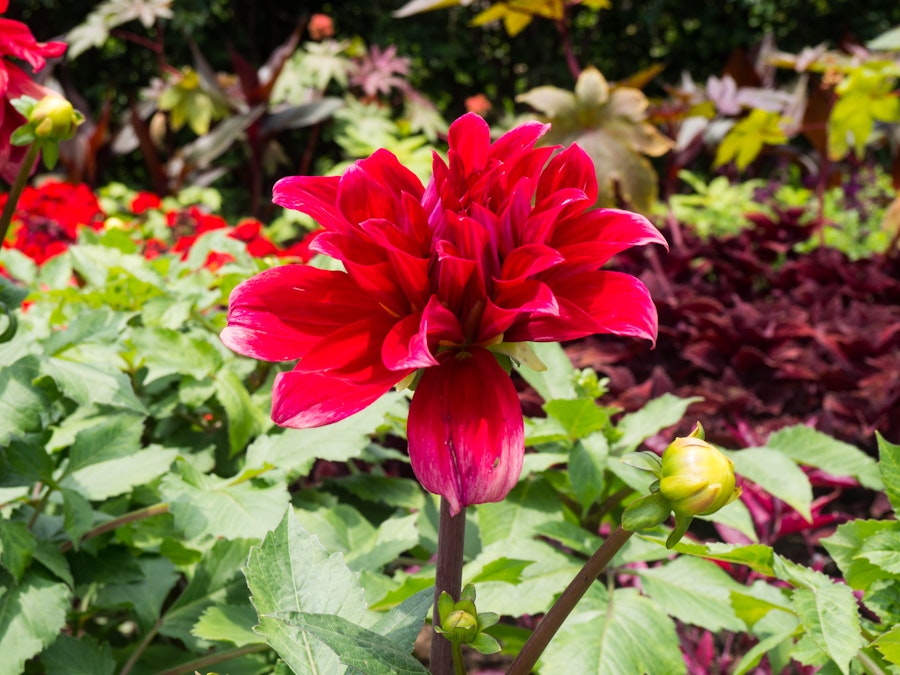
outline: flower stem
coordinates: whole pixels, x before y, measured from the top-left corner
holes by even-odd
[[[0,246],[5,239],[20,196],[23,191],[40,152],[40,144],[36,142],[31,144],[21,165],[18,173],[11,187],[6,203],[0,216]]]
[[[547,646],[562,624],[591,585],[633,533],[620,527],[611,533],[579,572],[539,623],[507,671],[507,675],[528,675]]]
[[[133,522],[161,514],[168,513],[170,506],[168,502],[164,502],[130,512],[101,524],[96,527],[89,530],[81,536],[80,543],[87,540],[113,530],[128,523]],[[73,542],[69,540],[60,545],[60,551],[64,553],[72,549],[74,546]]]
[[[456,515],[451,517],[449,503],[442,497],[440,510],[436,567],[435,596],[433,626],[440,626],[440,620],[437,609],[438,599],[444,590],[457,602],[460,596],[465,532],[465,508]],[[430,661],[432,675],[460,675],[454,665],[452,643],[437,632],[433,632],[432,637]]]

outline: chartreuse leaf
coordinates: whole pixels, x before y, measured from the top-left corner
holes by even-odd
[[[877,638],[871,645],[875,647],[889,663],[896,665],[900,665],[900,624],[893,627],[888,631]]]
[[[900,577],[900,528],[886,529],[871,536],[866,539],[856,556],[865,559],[888,574]]]
[[[795,425],[772,433],[766,443],[767,448],[778,450],[799,463],[817,468],[836,476],[853,476],[865,487],[875,490],[880,490],[884,488],[876,461],[858,448],[849,444],[838,440],[805,425]]]
[[[900,103],[893,91],[897,73],[895,64],[890,61],[880,61],[871,60],[853,68],[834,90],[838,96],[828,120],[828,144],[829,158],[839,161],[850,149],[851,144],[858,158],[862,158],[877,121],[891,123],[900,119]]]
[[[620,455],[635,449],[645,440],[660,431],[676,424],[683,418],[689,406],[693,403],[702,399],[698,397],[680,398],[670,394],[666,394],[648,402],[638,411],[624,415],[619,422],[616,428],[622,435],[615,443],[613,447],[613,454]]]
[[[879,452],[879,469],[886,493],[894,509],[895,513],[900,514],[900,445],[893,444],[884,439],[880,434],[876,433]]]
[[[545,652],[540,662],[540,672],[548,674],[563,673],[588,673],[599,675],[622,675],[626,673],[665,673],[669,675],[678,675],[687,671],[680,650],[674,622],[653,602],[632,588],[617,589],[609,593],[595,584],[568,618]]]
[[[714,166],[719,167],[733,160],[739,170],[745,169],[759,154],[765,145],[781,145],[786,144],[788,140],[782,128],[785,121],[778,112],[757,109],[753,109],[747,116],[734,125],[719,145],[714,162]]]
[[[37,654],[46,646],[54,641],[65,623],[66,613],[71,603],[71,593],[65,584],[51,580],[37,572],[29,571],[17,585],[7,573],[0,572],[0,656],[0,675],[21,675],[26,661]]]
[[[736,581],[715,564],[698,558],[680,557],[665,565],[637,571],[643,582],[644,592],[666,613],[686,623],[696,625],[714,632],[725,630],[739,632],[746,629],[745,623],[737,617],[730,603],[730,592],[744,590],[744,586]]]
[[[179,460],[176,465],[179,474],[171,473],[164,478],[159,488],[165,500],[171,502],[170,510],[174,517],[176,525],[183,531],[188,539],[205,536],[223,537],[227,539],[251,538],[259,539],[279,522],[289,501],[289,496],[283,483],[268,484],[254,478],[260,471],[248,469],[245,475],[224,479],[202,473],[184,460]]]
[[[334,614],[318,614],[299,612],[276,613],[275,618],[287,626],[296,628],[316,638],[329,647],[344,665],[349,666],[369,675],[428,675],[429,671],[411,655],[411,651],[397,645],[393,640],[366,629]]]
[[[850,672],[850,662],[865,644],[860,632],[860,628],[857,602],[850,588],[844,584],[835,582],[823,574],[796,564],[776,555],[774,560],[773,569],[777,578],[790,583],[796,587],[791,593],[791,603],[808,637],[820,650],[826,654],[845,675]]]
[[[278,527],[268,534],[261,545],[252,549],[244,572],[259,618],[256,630],[296,674],[341,673],[345,670],[332,650],[309,633],[278,619],[273,615],[294,612],[338,615],[353,623],[360,623],[366,614],[364,594],[355,575],[346,565],[341,554],[329,554],[314,537],[304,530],[293,515],[292,508],[288,510]]]
[[[95,638],[89,634],[76,638],[62,633],[51,646],[41,654],[41,662],[45,669],[46,675],[110,675],[114,673],[116,664],[109,643],[99,644]]]
[[[774,496],[780,499],[798,511],[807,521],[811,521],[812,488],[808,478],[793,460],[778,450],[769,448],[748,448],[727,454],[733,460],[736,473],[752,481]]]

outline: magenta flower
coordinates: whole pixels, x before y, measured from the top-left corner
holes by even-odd
[[[517,354],[515,342],[569,340],[597,333],[612,333],[656,340],[657,314],[645,285],[630,275],[598,269],[613,255],[634,245],[666,242],[643,216],[619,210],[594,209],[598,187],[593,165],[581,148],[533,147],[548,126],[530,122],[511,131],[492,144],[485,120],[470,112],[456,121],[449,129],[449,164],[435,156],[433,177],[426,188],[385,149],[353,165],[340,177],[288,177],[275,184],[274,202],[311,215],[324,227],[310,248],[341,261],[345,271],[328,271],[297,264],[268,269],[241,284],[232,292],[223,342],[236,352],[268,361],[300,360],[292,371],[278,374],[273,391],[273,420],[279,425],[302,428],[331,424],[363,409],[397,384],[416,383],[408,420],[409,453],[414,473],[425,488],[446,498],[454,514],[466,505],[502,500],[519,479],[524,451],[523,419],[516,389],[494,354]]]

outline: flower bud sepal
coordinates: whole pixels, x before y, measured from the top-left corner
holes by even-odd
[[[475,585],[467,584],[457,602],[445,591],[441,593],[437,605],[437,612],[441,623],[433,629],[453,644],[455,652],[459,645],[464,644],[483,654],[491,654],[500,651],[500,646],[496,639],[483,631],[499,621],[499,615],[491,612],[478,613],[475,606]]]
[[[25,146],[34,144],[40,147],[45,166],[50,170],[55,166],[59,155],[59,142],[68,140],[74,136],[78,127],[84,120],[83,114],[74,109],[71,103],[60,95],[48,95],[38,101],[28,96],[22,96],[12,100],[12,105],[27,121],[10,135],[10,144],[17,146]]]

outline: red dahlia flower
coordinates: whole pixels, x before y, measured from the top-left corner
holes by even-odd
[[[612,255],[633,245],[666,242],[645,217],[624,211],[593,208],[598,194],[594,166],[581,148],[533,147],[548,126],[533,122],[516,128],[492,144],[486,122],[471,112],[455,122],[449,130],[449,164],[435,156],[433,177],[426,188],[385,149],[353,165],[342,177],[289,177],[275,184],[275,203],[312,215],[323,227],[310,248],[341,261],[345,271],[330,271],[294,264],[269,269],[240,284],[232,293],[222,342],[238,353],[269,361],[300,360],[292,371],[278,374],[273,391],[273,420],[280,425],[301,428],[331,424],[367,407],[393,386],[419,378],[409,411],[408,432],[411,467],[425,488],[446,498],[454,514],[466,505],[502,500],[519,479],[524,451],[523,419],[516,389],[494,354],[521,355],[528,347],[509,343],[570,340],[596,333],[612,333],[656,340],[657,314],[645,285],[627,274],[598,270]]]

